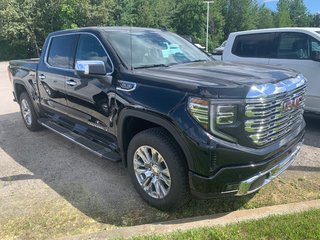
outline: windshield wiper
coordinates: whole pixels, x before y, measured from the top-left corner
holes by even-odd
[[[188,61],[191,62],[207,62],[209,60],[203,59],[197,59],[199,60]],[[187,61],[187,63],[188,63],[188,62]]]
[[[147,68],[162,67],[169,67],[169,65],[163,64],[154,64],[150,65],[144,65],[136,67],[133,68],[135,69]]]

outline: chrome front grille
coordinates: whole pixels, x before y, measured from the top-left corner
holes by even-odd
[[[270,84],[262,86],[254,86],[254,90],[249,93],[246,100],[245,115],[246,119],[244,125],[245,130],[247,133],[249,138],[258,146],[262,146],[272,142],[286,135],[295,129],[300,124],[303,119],[303,114],[306,86],[305,88],[306,80],[301,76],[293,79],[283,81],[272,85]]]

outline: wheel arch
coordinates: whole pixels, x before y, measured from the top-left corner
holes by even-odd
[[[188,150],[186,141],[183,138],[179,132],[170,121],[156,114],[143,112],[139,110],[131,109],[123,109],[120,113],[118,119],[118,128],[117,135],[118,143],[120,150],[122,161],[125,166],[127,166],[127,154],[128,146],[133,136],[140,132],[149,128],[157,127],[161,127],[166,130],[173,139],[176,142],[185,158],[189,169],[193,170],[194,166],[190,151]]]
[[[41,112],[39,106],[35,100],[35,92],[31,85],[29,88],[24,81],[16,79],[13,83],[15,99],[20,104],[19,102],[21,94],[21,93],[26,92],[30,98],[35,109],[36,114],[37,114],[39,117]],[[32,85],[32,82],[28,82],[28,84]]]
[[[20,96],[22,92],[27,92],[27,93],[29,96],[30,98],[30,92],[29,94],[28,90],[23,81],[16,80],[15,82],[14,80],[14,87],[15,97],[18,102],[19,102]]]

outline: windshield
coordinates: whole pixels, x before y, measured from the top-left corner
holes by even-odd
[[[175,64],[199,61],[210,61],[207,55],[185,39],[171,32],[154,30],[150,29],[144,30],[133,30],[130,34],[130,29],[125,30],[107,30],[106,35],[105,35],[122,60],[129,66],[136,68],[142,68],[162,66],[167,66]],[[129,38],[131,33],[131,39]]]

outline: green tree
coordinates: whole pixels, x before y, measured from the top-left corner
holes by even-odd
[[[309,12],[308,12],[303,0],[291,0],[290,3],[289,13],[293,23],[293,26],[300,27],[304,27],[309,26],[312,20],[312,19],[310,16]]]
[[[264,5],[259,8],[258,20],[257,24],[257,28],[261,29],[264,28],[270,28],[274,27],[274,19],[273,12],[269,9],[264,6],[266,5]]]
[[[225,0],[216,0],[210,7],[211,11],[210,12],[210,18],[209,39],[209,49],[212,49],[219,46],[226,38],[225,33],[224,35],[225,22],[226,24],[225,18],[223,14],[224,4],[225,4]]]
[[[9,44],[8,46],[13,48],[25,49],[21,55],[22,56],[39,56],[40,49],[48,33],[54,31],[62,29],[88,26],[107,25],[111,25],[114,23],[112,15],[112,10],[114,6],[114,0],[50,0],[46,1],[40,0],[0,0],[0,35],[1,39]]]
[[[172,8],[172,1],[168,0],[155,1],[153,0],[117,0],[115,10],[114,8],[113,17],[116,25],[138,26],[145,27],[160,27],[164,26],[166,27],[170,27],[170,20]]]
[[[203,44],[205,43],[206,29],[206,5],[202,1],[192,0],[182,0],[176,2],[176,9],[173,14],[172,21],[175,24],[171,26],[178,34],[183,35],[189,35],[193,37],[196,42]]]
[[[277,27],[289,27],[293,25],[290,15],[289,9],[290,5],[290,0],[279,0],[279,1],[277,4],[277,15],[276,17]]]
[[[24,46],[28,45],[32,47],[34,51],[37,56],[39,55],[39,40],[37,34],[39,30],[37,27],[37,22],[39,21],[40,13],[34,9],[37,9],[37,4],[36,0],[9,0],[7,1],[1,0],[0,17],[1,21],[0,30],[1,37],[9,42],[13,42],[18,45]]]
[[[224,13],[226,21],[225,30],[225,34],[228,35],[232,32],[246,30],[255,29],[257,26],[257,24],[259,9],[257,1],[253,0],[228,0],[226,3]]]
[[[311,26],[316,27],[320,27],[320,13],[318,13],[314,15],[313,18]]]

